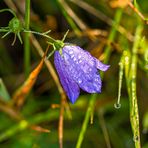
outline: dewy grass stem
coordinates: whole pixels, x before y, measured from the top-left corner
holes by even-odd
[[[137,69],[137,55],[138,49],[141,41],[142,35],[141,37],[143,26],[140,24],[138,24],[137,28],[136,28],[134,44],[133,45],[131,60],[130,68],[129,72],[129,76],[127,78],[127,84],[129,97],[130,107],[130,120],[133,133],[133,139],[135,144],[135,148],[141,148],[140,139],[139,122],[138,104],[137,101],[137,95],[136,91],[137,91],[136,85]]]

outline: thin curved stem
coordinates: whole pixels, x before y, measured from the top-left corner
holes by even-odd
[[[4,38],[9,34],[12,32],[10,31],[8,32],[1,37]]]
[[[0,9],[0,13],[3,12],[7,11],[14,15],[15,18],[16,16],[16,14],[10,9],[2,9],[1,11]]]
[[[9,27],[1,27],[0,30],[0,32],[8,32],[10,30]]]
[[[28,33],[30,33],[42,36],[50,40],[50,42],[54,43],[55,42],[57,41],[51,37],[46,34],[50,32],[49,31],[42,33],[34,31],[24,29],[23,32]]]

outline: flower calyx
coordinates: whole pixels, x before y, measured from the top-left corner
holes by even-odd
[[[5,32],[5,34],[1,37],[3,38],[10,34],[10,33],[14,33],[14,39],[12,43],[13,46],[16,40],[16,36],[17,36],[21,44],[23,43],[22,40],[21,35],[20,37],[20,33],[23,29],[22,23],[21,22],[17,17],[15,13],[10,9],[3,9],[1,10],[0,11],[0,12],[4,12],[7,11],[13,14],[14,17],[10,20],[8,26],[6,27],[0,27],[0,32]]]

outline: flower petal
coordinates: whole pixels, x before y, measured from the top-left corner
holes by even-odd
[[[78,82],[81,89],[89,93],[101,93],[101,88],[102,84],[100,76],[98,75],[91,76],[91,79],[86,79],[89,77],[86,77],[86,74],[82,79],[81,81],[83,82],[79,83],[80,81],[80,79],[78,79]]]
[[[60,81],[68,97],[72,103],[74,103],[78,97],[80,92],[80,89],[76,82],[72,79],[71,78],[68,74],[67,71],[67,66],[65,62],[63,57],[59,54],[59,51],[56,51],[54,55],[54,62],[55,66],[60,78]]]
[[[96,65],[97,69],[102,70],[100,71],[104,71],[109,70],[107,69],[111,66],[109,65],[104,64],[101,62],[96,58],[94,58]]]
[[[63,51],[63,56],[67,64],[68,73],[73,80],[80,86],[80,88],[87,92],[92,93],[100,93],[101,91],[101,87],[102,85],[100,76],[98,73],[94,59],[87,51],[85,51],[79,47],[78,46],[74,46],[66,45],[68,46],[64,46]]]

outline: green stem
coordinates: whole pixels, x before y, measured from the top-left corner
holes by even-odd
[[[49,32],[49,31],[42,33],[34,31],[30,31],[30,30],[23,29],[23,32],[27,33],[31,33],[42,36],[48,39],[47,43],[53,46],[54,50],[53,53],[55,50],[59,50],[60,52],[60,50],[64,45],[64,41],[68,32],[69,31],[67,31],[62,40],[63,41],[59,40],[56,40],[53,38],[47,35]],[[48,56],[48,58],[53,54],[52,52],[51,55]]]
[[[37,35],[42,36],[48,39],[48,42],[53,43],[57,42],[56,41],[55,39],[47,35],[47,32],[42,33],[34,31],[24,29],[23,32],[28,33],[32,33]],[[49,31],[48,30],[48,32],[49,32]]]
[[[131,124],[134,137],[133,139],[134,139],[135,144],[135,148],[141,148],[140,140],[139,123],[138,105],[137,101],[136,86],[137,67],[137,53],[140,42],[142,30],[142,25],[138,25],[136,30],[134,43],[132,51],[131,64],[129,73],[129,77],[127,79],[128,90],[130,105],[130,120]]]
[[[27,77],[30,71],[30,46],[29,39],[30,33],[28,32],[25,33],[24,44],[24,65],[25,73],[26,77]],[[30,22],[30,0],[26,0],[25,3],[25,29],[28,30],[29,30]]]
[[[97,95],[98,94],[96,94],[92,95],[92,97],[90,99],[90,100],[87,110],[84,121],[83,122],[83,123],[80,134],[79,135],[78,140],[76,146],[76,148],[80,148],[83,140],[84,138],[85,133],[87,128],[91,113],[93,110],[95,103]]]
[[[111,31],[109,35],[108,40],[109,44],[113,42],[116,35],[117,29],[119,25],[121,19],[122,13],[122,9],[118,8],[120,9],[117,9],[114,19],[114,21],[113,25],[111,29]],[[106,46],[105,50],[105,54],[106,56],[104,60],[104,63],[108,63],[109,58],[111,53],[111,46],[109,45],[107,46]]]

